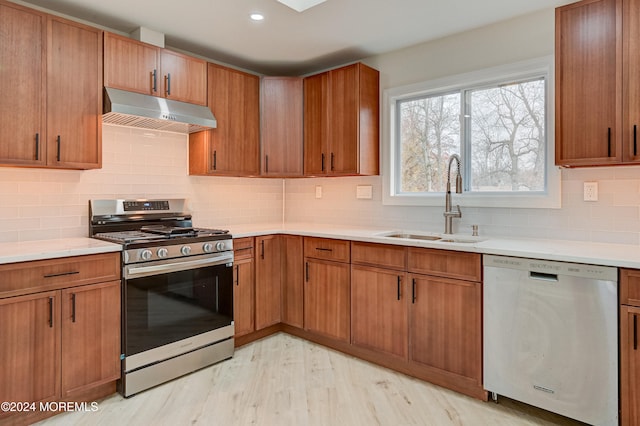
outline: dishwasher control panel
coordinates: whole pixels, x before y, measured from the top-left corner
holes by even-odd
[[[592,265],[588,264],[561,262],[557,261],[490,255],[484,255],[483,259],[485,267],[494,267],[550,274],[566,275],[585,278],[613,281],[617,281],[618,273],[617,268],[608,266]]]

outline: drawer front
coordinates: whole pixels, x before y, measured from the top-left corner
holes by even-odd
[[[640,306],[640,270],[628,269],[620,269],[620,303],[625,305]]]
[[[234,260],[248,259],[252,259],[254,252],[254,237],[245,237],[243,238],[238,238],[233,240],[234,254]]]
[[[0,297],[9,297],[18,295],[82,285],[103,282],[119,280],[121,275],[120,252],[70,257],[0,265],[0,275],[2,279],[0,283]]]
[[[360,264],[392,269],[405,270],[406,266],[407,248],[402,246],[381,244],[360,242],[351,242],[351,262],[354,264]]]
[[[472,253],[433,249],[427,249],[410,247],[408,250],[408,271],[410,272],[451,278],[472,281],[481,281],[482,275],[481,255],[477,253]]]
[[[328,260],[350,263],[350,241],[320,238],[310,237],[304,237],[304,253],[305,257]]]

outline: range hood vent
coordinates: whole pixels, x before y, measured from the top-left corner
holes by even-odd
[[[197,105],[111,88],[105,88],[103,123],[157,130],[185,133],[191,133],[214,128],[217,126],[216,120],[208,107]]]

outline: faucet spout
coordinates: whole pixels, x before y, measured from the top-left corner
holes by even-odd
[[[462,178],[460,170],[460,157],[454,153],[449,159],[447,173],[447,182],[445,200],[445,209],[444,213],[445,221],[445,234],[452,234],[452,221],[454,217],[458,218],[463,217],[459,205],[457,205],[455,210],[452,209],[451,200],[451,181],[450,179],[452,162],[456,161],[456,193],[462,193]]]

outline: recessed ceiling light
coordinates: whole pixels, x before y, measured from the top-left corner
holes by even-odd
[[[264,19],[264,15],[263,15],[260,13],[251,13],[250,15],[250,19],[254,21],[260,21]]]
[[[279,2],[299,12],[302,12],[310,8],[326,1],[327,0],[276,0]]]

